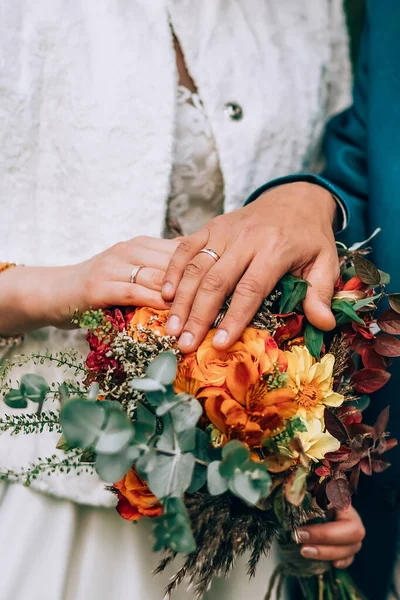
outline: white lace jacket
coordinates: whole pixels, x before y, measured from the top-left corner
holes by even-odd
[[[78,0],[15,0],[1,4],[0,16],[0,260],[46,265],[71,263],[82,260],[120,240],[143,234],[159,236],[163,230],[173,164],[177,79],[171,26],[179,39],[189,71],[194,80],[215,139],[224,183],[225,212],[240,207],[250,192],[266,180],[292,172],[315,169],[319,159],[319,144],[323,126],[328,117],[348,103],[350,82],[347,39],[341,0]],[[34,486],[41,491],[91,504],[111,504],[113,499],[94,476],[75,477],[63,474],[37,478]],[[54,434],[11,438],[4,434],[0,436],[0,471],[53,453]],[[61,331],[47,339],[29,339],[25,350],[70,344]]]

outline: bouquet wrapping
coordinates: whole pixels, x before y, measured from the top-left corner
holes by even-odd
[[[200,599],[216,575],[228,576],[237,556],[249,552],[248,574],[252,576],[261,557],[267,553],[275,539],[280,544],[282,557],[264,597],[269,598],[275,586],[279,597],[286,576],[297,577],[305,599],[363,598],[346,571],[334,569],[330,563],[303,559],[295,539],[298,526],[328,519],[333,510],[349,507],[361,473],[368,475],[388,469],[385,453],[397,444],[387,433],[389,409],[385,408],[374,425],[363,423],[363,413],[370,401],[370,394],[384,386],[390,376],[387,370],[392,358],[400,354],[400,295],[385,293],[389,277],[364,257],[367,252],[360,243],[351,248],[339,247],[340,273],[332,303],[337,325],[335,331],[324,334],[307,321],[301,309],[308,283],[287,274],[267,298],[239,340],[226,352],[212,348],[213,329],[195,353],[181,356],[175,338],[166,335],[165,326],[169,312],[143,307],[130,310],[90,311],[78,317],[80,325],[88,329],[89,352],[84,364],[84,377],[67,380],[56,389],[38,375],[25,375],[17,388],[11,388],[5,378],[12,365],[4,365],[2,375],[4,400],[11,408],[25,408],[31,402],[36,403],[41,426],[59,427],[61,435],[58,446],[67,456],[56,464],[50,458],[22,473],[2,473],[1,478],[29,483],[41,469],[94,468],[117,497],[117,509],[122,518],[135,521],[146,516],[154,521],[154,550],[164,552],[157,571],[161,571],[180,553],[186,557],[165,592],[170,595],[183,580],[191,583]],[[35,431],[35,415],[21,415],[18,419],[8,416],[0,422],[1,429],[21,434]],[[60,415],[46,414],[42,406],[50,393],[60,399]],[[63,366],[62,354],[46,358]],[[390,308],[378,310],[388,300]],[[225,306],[214,326],[224,314]]]

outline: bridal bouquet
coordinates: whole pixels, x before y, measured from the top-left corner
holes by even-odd
[[[139,307],[131,311],[91,311],[79,317],[80,325],[88,329],[89,353],[84,364],[84,377],[63,383],[57,392],[61,403],[59,424],[62,434],[58,447],[73,456],[73,469],[93,467],[117,497],[117,509],[122,518],[134,521],[147,516],[154,521],[155,551],[165,552],[157,571],[162,571],[180,552],[187,556],[166,590],[170,595],[183,580],[191,582],[200,599],[216,575],[228,575],[237,556],[249,551],[248,574],[253,576],[258,562],[277,538],[282,550],[282,561],[269,584],[268,599],[275,585],[281,590],[285,576],[297,576],[305,599],[361,598],[347,572],[334,569],[330,563],[302,559],[296,540],[296,529],[307,522],[328,519],[328,508],[344,509],[349,506],[361,472],[367,476],[390,467],[383,454],[397,443],[387,432],[389,409],[383,411],[374,425],[363,423],[363,413],[370,401],[369,395],[388,382],[390,358],[400,355],[400,342],[394,335],[400,333],[400,295],[385,293],[388,276],[366,259],[361,244],[351,248],[339,247],[341,272],[331,306],[338,324],[334,332],[324,333],[308,323],[301,308],[308,283],[287,274],[264,303],[241,337],[227,352],[212,348],[213,329],[196,352],[181,356],[175,339],[166,335],[165,328],[168,312]],[[51,389],[41,376],[25,374],[18,389],[8,389],[4,399],[10,407],[25,407],[30,400],[38,403],[38,414]],[[4,430],[16,425],[11,416],[0,424]],[[378,305],[388,300],[390,307],[377,317]],[[34,417],[29,416],[29,430],[35,430]],[[34,465],[26,478],[27,484],[35,474]],[[17,433],[24,429],[24,420],[21,416]],[[46,358],[64,363],[60,356]]]

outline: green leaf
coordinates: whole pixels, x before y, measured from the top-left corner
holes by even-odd
[[[371,401],[370,397],[367,395],[362,395],[361,397],[354,401],[350,403],[353,406],[358,410],[362,412],[362,411],[366,410],[369,406]]]
[[[280,300],[279,312],[284,315],[285,311],[284,308],[286,303],[287,303],[293,292],[295,284],[295,279],[291,275],[287,274],[279,281],[280,287],[281,285],[282,292]]]
[[[358,316],[353,307],[350,303],[344,300],[340,300],[338,301],[336,300],[332,302],[332,310],[336,312],[343,313],[352,320],[363,325],[364,321]]]
[[[77,446],[81,448],[89,448],[93,446],[100,435],[106,419],[106,413],[104,407],[99,403],[88,402],[80,399],[73,399],[61,409],[60,421],[63,433],[71,446]]]
[[[136,443],[143,444],[148,442],[150,438],[154,435],[156,431],[156,427],[157,423],[155,414],[150,411],[142,402],[139,402],[137,406],[136,412],[136,416],[134,424],[134,439]]]
[[[196,398],[189,396],[188,398],[185,393],[185,398],[177,403],[175,407],[171,410],[171,414],[175,431],[180,432],[195,427],[199,420],[203,412],[202,407],[198,400]]]
[[[319,360],[320,358],[323,342],[324,333],[320,330],[313,326],[311,323],[307,322],[305,328],[304,333],[304,337],[306,346],[313,357]]]
[[[282,293],[279,310],[281,314],[286,314],[294,311],[297,306],[306,296],[308,286],[308,282],[305,281],[287,274],[279,281],[282,288]]]
[[[195,459],[202,461],[205,465],[196,462],[195,465],[191,483],[187,491],[190,493],[194,493],[203,487],[207,480],[207,469],[210,459],[208,450],[209,444],[209,437],[205,432],[198,428],[195,429],[195,442],[193,452]],[[181,442],[180,444],[181,448],[183,449]]]
[[[19,389],[12,389],[5,395],[3,399],[6,405],[13,409],[26,408],[27,406],[27,401]]]
[[[121,479],[129,470],[134,462],[140,455],[139,449],[133,446],[129,446],[119,453],[113,454],[97,454],[95,465],[96,471],[103,481],[109,483],[113,483]]]
[[[388,285],[390,284],[391,278],[390,274],[386,273],[386,272],[379,270],[380,278],[380,284],[383,285]]]
[[[130,385],[133,389],[145,392],[145,393],[150,392],[165,392],[166,390],[165,386],[158,381],[150,378],[145,378],[133,379],[130,381]]]
[[[263,464],[259,463],[250,463],[247,469],[243,471],[239,469],[236,469],[233,477],[229,483],[229,487],[232,493],[239,497],[250,505],[255,505],[263,498],[267,496],[271,485],[271,478]]]
[[[380,284],[381,280],[381,276],[379,271],[374,264],[362,256],[358,254],[354,256],[354,263],[356,274],[361,280],[364,283],[375,286]]]
[[[219,495],[226,492],[228,490],[229,486],[227,479],[220,474],[220,461],[214,461],[209,464],[207,472],[207,481],[208,489],[211,495]]]
[[[353,304],[353,308],[356,312],[357,311],[364,307],[369,305],[382,297],[382,294],[378,294],[371,297],[368,297],[361,300],[357,301]]]
[[[148,486],[155,496],[160,499],[172,497],[180,497],[189,487],[191,483],[194,468],[195,460],[193,455],[189,453],[183,454],[178,452],[174,455],[170,456],[159,454],[155,465],[153,464],[151,469],[146,469]]]
[[[20,385],[20,389],[23,395],[28,399],[34,402],[41,403],[45,400],[46,395],[49,390],[48,384],[45,379],[41,376],[33,374],[27,374],[22,377]]]
[[[95,445],[95,449],[96,453],[109,454],[115,454],[120,452],[130,442],[133,437],[134,432],[132,424],[126,413],[119,410],[107,411],[107,419]]]
[[[243,463],[248,460],[250,453],[247,447],[243,443],[236,440],[233,440],[224,446],[222,452],[222,460],[219,468],[221,476],[228,478],[232,477],[237,467],[240,468]]]
[[[194,551],[196,547],[195,541],[191,530],[190,521],[183,501],[179,498],[170,498],[164,503],[164,507],[163,515],[155,519],[155,527],[153,532],[155,539],[154,551],[159,551],[163,549],[168,548],[174,552],[187,554]]]
[[[176,377],[177,365],[177,357],[171,352],[166,351],[162,353],[154,360],[149,365],[146,372],[147,377],[157,381],[164,386],[172,385]]]

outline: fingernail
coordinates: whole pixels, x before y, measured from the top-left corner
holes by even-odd
[[[303,546],[301,550],[302,557],[303,556],[307,558],[314,558],[318,555],[318,551],[317,548],[310,546]]]
[[[185,331],[186,332],[183,332],[179,339],[179,346],[184,347],[188,347],[192,345],[194,338],[193,334],[189,332]]]
[[[179,317],[175,315],[172,315],[168,318],[166,326],[168,330],[173,331],[178,331],[180,327],[181,321]]]
[[[310,536],[309,532],[305,530],[298,530],[297,533],[297,538],[299,542],[300,544],[309,540]]]
[[[213,343],[220,345],[224,344],[227,342],[228,338],[228,333],[226,330],[222,329],[218,329],[213,339]]]
[[[173,293],[173,285],[169,282],[165,282],[162,287],[162,294],[165,295],[169,295]]]
[[[340,568],[344,568],[346,565],[346,561],[344,560],[340,560],[335,563],[335,565],[336,567],[340,569]]]

